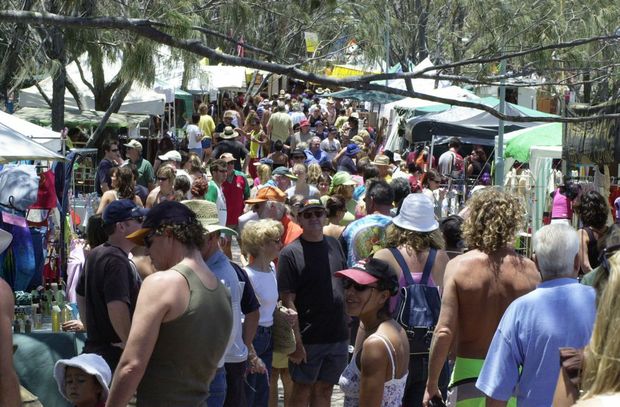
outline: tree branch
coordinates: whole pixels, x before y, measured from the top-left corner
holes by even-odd
[[[80,78],[85,85],[90,89],[94,96],[95,92],[94,86],[85,78],[85,77],[81,64],[77,58],[72,59],[76,64],[80,77]]]
[[[318,83],[325,86],[336,87],[347,87],[364,90],[373,90],[406,97],[418,98],[435,102],[483,110],[502,120],[516,122],[561,122],[568,123],[573,122],[596,121],[605,118],[620,118],[620,114],[611,114],[582,117],[525,117],[502,114],[491,107],[473,102],[457,100],[411,91],[396,89],[369,82],[370,80],[385,79],[399,79],[410,77],[408,73],[370,75],[361,77],[338,79],[331,78],[304,71],[295,67],[230,55],[218,51],[206,46],[194,39],[188,40],[176,38],[169,34],[155,28],[150,20],[109,17],[86,18],[62,16],[56,14],[13,11],[0,11],[0,21],[11,21],[26,24],[44,24],[69,27],[112,29],[129,31],[141,36],[172,47],[186,50],[210,59],[235,66],[243,66],[289,76],[296,79]],[[607,36],[573,41],[570,44],[579,44],[606,39],[619,38],[620,36]],[[458,62],[462,65],[474,63],[479,64],[479,59]],[[504,57],[489,58],[490,62],[506,58]],[[566,47],[566,43],[562,43],[555,46]],[[444,69],[440,66],[428,70],[439,69]],[[550,46],[539,47],[549,49]]]
[[[203,27],[195,26],[191,28],[204,34],[216,37],[232,43],[238,46],[242,46],[246,49],[269,57],[274,59],[278,59],[275,54],[271,52],[239,41],[229,37],[228,35],[223,34],[216,31],[205,28]]]
[[[69,91],[75,100],[78,108],[81,111],[85,110],[84,107],[84,103],[78,90],[76,85],[73,81],[69,75],[66,75],[65,82],[65,86],[68,91]]]
[[[35,86],[44,100],[48,105],[51,109],[52,105],[52,102],[48,96],[46,95],[44,91],[41,87],[37,81],[34,86]]]

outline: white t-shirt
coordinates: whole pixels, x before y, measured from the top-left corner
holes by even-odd
[[[201,141],[196,139],[201,137],[202,133],[200,129],[197,125],[193,124],[189,124],[186,128],[186,132],[188,139],[188,148],[191,149],[202,148]]]
[[[218,212],[218,223],[222,226],[226,226],[227,216],[226,200],[222,190],[213,180],[209,182],[208,188],[215,188],[217,192],[216,205]]]
[[[245,267],[247,273],[260,304],[259,313],[259,325],[265,327],[269,327],[273,325],[273,316],[278,297],[277,283],[274,263],[271,263],[269,272],[258,271],[249,266]]]

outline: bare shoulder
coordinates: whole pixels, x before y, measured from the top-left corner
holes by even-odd
[[[385,248],[378,250],[373,256],[374,258],[382,260],[387,261],[393,258],[393,257],[389,249]]]
[[[484,278],[486,276],[492,276],[488,273],[492,271],[494,276],[502,273],[507,275],[512,273],[524,275],[534,280],[539,280],[539,274],[533,261],[524,256],[522,256],[510,249],[500,251],[489,254],[477,250],[473,250],[457,256],[448,262],[446,269],[446,275],[449,275],[457,280],[464,278],[470,279],[476,277]]]
[[[140,293],[145,292],[155,295],[163,299],[164,298],[170,296],[175,296],[179,289],[188,288],[187,282],[183,276],[174,270],[167,270],[153,273],[145,278],[140,289]]]

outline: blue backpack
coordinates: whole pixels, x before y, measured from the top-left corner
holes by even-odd
[[[400,289],[398,304],[392,317],[406,330],[410,346],[410,355],[424,355],[429,353],[433,333],[438,320],[441,302],[438,288],[427,285],[436,256],[437,250],[431,247],[419,285],[414,282],[408,267],[401,253],[395,248],[389,249],[399,264],[407,285]]]

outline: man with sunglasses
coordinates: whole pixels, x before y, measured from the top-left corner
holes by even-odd
[[[135,265],[127,256],[136,245],[125,237],[140,229],[142,221],[148,210],[138,207],[132,200],[122,199],[111,202],[103,211],[103,228],[108,237],[107,242],[93,249],[87,258],[84,271],[77,286],[78,304],[87,333],[87,340],[83,352],[99,354],[105,359],[113,373],[117,365],[127,339],[141,281]]]
[[[310,199],[303,202],[298,211],[298,222],[302,229],[302,235],[288,245],[281,251],[278,263],[278,286],[283,305],[296,311],[300,317],[294,328],[297,346],[295,352],[289,355],[289,370],[294,383],[291,399],[291,405],[300,405],[329,406],[333,387],[337,382],[347,363],[349,335],[344,312],[343,290],[342,283],[333,276],[336,272],[346,268],[345,256],[337,240],[322,234],[326,211],[320,200]]]
[[[95,188],[98,195],[102,197],[103,193],[111,189],[111,183],[110,170],[122,163],[118,140],[108,137],[102,142],[102,148],[104,155],[98,166],[95,178]]]

